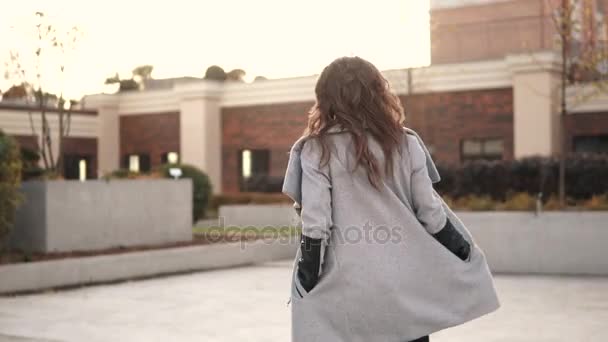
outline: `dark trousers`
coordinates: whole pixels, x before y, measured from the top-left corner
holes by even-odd
[[[409,342],[429,342],[429,336],[427,335],[411,341]]]

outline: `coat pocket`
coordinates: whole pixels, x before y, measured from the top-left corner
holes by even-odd
[[[462,259],[451,250],[439,241],[432,235],[425,232],[424,237],[426,241],[431,240],[427,243],[439,254],[443,255],[441,259],[448,261],[448,259],[451,264],[455,264],[455,266],[468,264],[472,259],[475,250],[475,246],[468,240],[470,247],[468,255],[466,259]]]
[[[299,299],[302,299],[308,295],[308,291],[306,291],[304,287],[301,284],[298,276],[297,275],[297,266],[294,270],[294,274],[292,284],[293,282],[293,294],[297,296],[298,296]]]
[[[299,299],[303,299],[308,293],[301,284],[297,275],[297,262],[294,266],[292,274],[292,282],[291,288],[292,288],[291,292],[292,298]]]
[[[470,242],[466,240],[462,234],[454,227],[449,219],[447,218],[446,223],[442,229],[438,232],[432,235],[438,242],[455,255],[461,260],[466,261],[469,257],[471,246]]]

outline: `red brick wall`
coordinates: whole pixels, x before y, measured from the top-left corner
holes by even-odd
[[[21,147],[35,151],[38,149],[38,138],[37,136],[29,135],[15,135],[13,136]]]
[[[606,135],[608,134],[608,112],[604,112],[600,113],[583,113],[571,114],[566,117],[566,151],[572,151],[573,147],[573,140],[575,136],[583,136]]]
[[[63,139],[63,143],[64,155],[70,154],[77,155],[90,156],[89,175],[88,173],[87,178],[97,178],[97,138],[83,137],[72,137],[68,136]],[[30,149],[34,151],[38,151],[38,138],[31,135],[15,135],[14,137],[22,147]]]
[[[222,108],[222,191],[227,192],[237,192],[240,171],[238,167],[239,151],[243,149],[270,149],[270,175],[275,176],[283,176],[288,159],[288,152],[291,145],[302,133],[306,125],[308,111],[314,103],[310,102],[301,102],[299,103],[275,104],[241,107],[234,107]]]
[[[504,150],[503,159],[513,159],[513,99],[512,88],[502,88],[498,89],[419,94],[402,97],[406,112],[406,125],[417,131],[428,146],[433,149],[433,156],[436,161],[449,164],[460,164],[460,143],[462,139],[479,138],[503,138]]]
[[[427,144],[434,146],[436,159],[441,162],[456,163],[460,162],[460,139],[465,138],[482,138],[499,137],[504,139],[505,152],[504,158],[513,158],[513,131],[512,88],[442,93],[429,93],[402,97],[407,113],[407,125],[418,131]],[[302,133],[306,124],[308,111],[313,102],[276,104],[222,108],[222,159],[223,181],[222,188],[224,192],[237,192],[239,176],[238,161],[239,151],[243,149],[269,149],[271,153],[270,174],[276,176],[282,176],[285,170],[290,146]]]
[[[170,113],[130,115],[120,116],[120,160],[122,166],[122,161],[125,155],[132,154],[149,154],[150,158],[151,168],[161,164],[161,157],[165,152],[180,152],[180,117],[179,113]]]
[[[554,27],[550,15],[551,11],[545,0],[510,0],[478,5],[455,7],[451,8],[433,9],[430,14],[431,26],[431,64],[454,63],[501,58],[510,53],[526,53],[551,48],[554,44]]]

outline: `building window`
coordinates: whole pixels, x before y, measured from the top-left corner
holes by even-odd
[[[579,153],[608,153],[608,134],[606,135],[584,136],[575,136],[573,139],[573,151]]]
[[[177,164],[179,161],[179,154],[176,152],[166,152],[168,153],[163,153],[161,156],[161,163],[164,164]]]
[[[123,159],[123,168],[135,173],[144,172],[149,172],[151,168],[150,159],[149,154],[128,154]]]
[[[81,155],[65,154],[63,157],[64,177],[65,179],[74,180],[79,180],[83,181],[89,178],[91,174],[90,170],[91,160],[91,156],[85,155]]]
[[[239,152],[238,169],[240,182],[240,191],[259,191],[260,187],[264,186],[268,179],[270,168],[270,150],[255,150],[245,149]]]
[[[498,160],[503,158],[504,145],[502,139],[491,138],[487,139],[466,139],[461,142],[461,161],[474,160]]]

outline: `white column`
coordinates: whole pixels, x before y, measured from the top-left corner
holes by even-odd
[[[179,85],[175,89],[178,97],[180,112],[180,156],[182,163],[191,164],[201,169],[209,176],[213,186],[213,193],[221,193],[221,187],[221,113],[220,103],[222,90],[222,85],[214,82]]]
[[[119,95],[104,95],[92,95],[85,98],[85,104],[86,108],[93,108],[98,110],[98,132],[97,136],[98,152],[97,156],[98,168],[98,177],[102,177],[105,174],[113,171],[119,169],[120,165],[120,130],[118,105]]]
[[[512,74],[513,88],[514,151],[514,157],[518,158],[535,155],[548,156],[556,154],[559,150],[559,115],[558,106],[559,102],[560,62],[559,57],[551,51],[543,53],[515,55],[508,56],[507,60]]]

